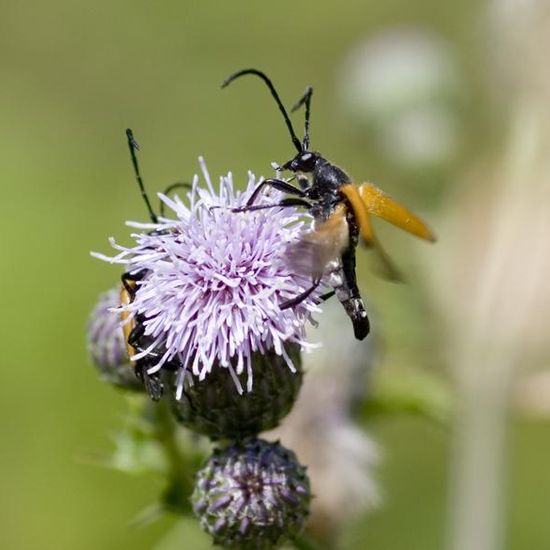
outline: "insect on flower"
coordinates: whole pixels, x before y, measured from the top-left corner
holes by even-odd
[[[147,392],[153,400],[158,400],[162,396],[163,388],[162,382],[157,374],[148,374],[149,369],[156,364],[162,355],[159,349],[154,349],[137,360],[133,357],[150,347],[151,339],[146,336],[143,315],[137,314],[129,320],[130,313],[126,310],[122,310],[121,317],[123,324],[122,329],[128,355],[134,367],[137,376],[142,380]],[[128,271],[121,275],[122,284],[120,300],[122,306],[127,306],[134,301],[138,283],[148,276],[148,269],[143,269],[138,271]],[[131,130],[127,128],[126,133],[135,176],[150,217],[153,224],[158,224],[158,217],[154,211],[145,190],[138,163],[136,153],[139,148]],[[169,186],[164,192],[165,196],[178,187],[191,188],[191,184],[184,182],[178,182]],[[161,234],[170,230],[153,230],[148,234]],[[160,202],[160,214],[164,214],[164,204]]]
[[[353,323],[355,337],[361,341],[369,334],[370,326],[366,310],[357,285],[355,269],[356,262],[355,251],[360,238],[367,247],[376,251],[389,278],[398,279],[397,272],[376,237],[371,220],[371,215],[379,217],[416,236],[434,242],[436,237],[425,223],[374,185],[369,183],[355,184],[346,172],[309,148],[310,140],[309,132],[311,100],[313,89],[309,86],[291,111],[305,106],[304,138],[301,143],[297,137],[287,112],[271,80],[261,71],[254,69],[244,69],[231,75],[223,82],[222,88],[243,75],[256,75],[267,85],[284,119],[298,154],[281,166],[276,166],[277,172],[287,170],[295,174],[291,179],[269,178],[260,183],[244,206],[233,210],[239,212],[281,207],[303,207],[311,213],[315,221],[313,230],[305,234],[299,243],[288,248],[289,260],[299,272],[311,274],[312,285],[295,297],[280,304],[281,309],[293,308],[304,300],[326,280],[333,290],[327,296],[335,294]],[[253,204],[264,187],[272,187],[291,196],[269,205]],[[293,179],[297,180],[299,188],[290,183]]]
[[[298,242],[307,228],[300,214],[288,209],[268,213],[261,210],[237,217],[231,209],[244,207],[259,182],[249,171],[247,188],[241,192],[234,190],[232,173],[220,178],[219,190],[215,190],[203,159],[199,159],[205,186],[199,186],[200,177],[196,175],[184,203],[176,194],[173,198],[159,193],[160,199],[170,212],[165,217],[162,207],[157,218],[144,190],[137,161],[135,140],[129,131],[128,140],[137,180],[151,217],[150,223],[126,222],[138,230],[131,235],[131,246],[123,246],[110,239],[111,245],[117,252],[115,256],[93,253],[100,260],[125,265],[120,309],[128,350],[137,374],[143,381],[151,397],[158,398],[164,390],[173,389],[176,400],[182,400],[187,388],[204,383],[211,373],[220,369],[232,379],[238,393],[252,392],[254,378],[268,368],[287,366],[292,374],[300,369],[295,350],[314,347],[305,338],[305,325],[318,310],[319,295],[315,292],[291,309],[281,310],[278,304],[309,288],[311,277],[294,272],[280,245]],[[258,198],[257,204],[269,204],[282,198],[284,193],[274,190]]]

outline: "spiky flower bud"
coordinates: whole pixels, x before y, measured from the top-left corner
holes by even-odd
[[[117,287],[101,294],[89,317],[87,335],[87,345],[90,357],[93,363],[100,372],[102,379],[116,386],[134,390],[142,390],[143,386],[135,374],[127,353],[122,330],[120,324],[120,317],[118,313],[111,310],[120,306],[120,291]]]
[[[235,391],[234,382],[222,369],[214,369],[210,375],[207,383],[194,383],[191,377],[186,378],[181,396],[177,399],[175,389],[171,388],[166,394],[171,401],[177,418],[187,427],[196,432],[215,438],[239,439],[257,434],[278,425],[281,419],[287,415],[296,399],[302,384],[300,347],[294,344],[285,346],[295,368],[295,373],[290,370],[285,359],[273,351],[267,351],[263,354],[255,353],[252,359],[252,372],[254,379],[253,391],[240,394]],[[171,376],[167,386],[175,385],[175,376]],[[243,373],[240,378],[245,378]]]
[[[266,549],[275,547],[286,539],[292,539],[301,531],[309,512],[310,492],[309,481],[304,467],[299,464],[294,453],[286,449],[278,443],[271,443],[257,439],[234,444],[222,449],[216,449],[202,470],[198,472],[192,499],[194,512],[200,520],[201,526],[213,537],[214,543],[228,548],[251,549]]]

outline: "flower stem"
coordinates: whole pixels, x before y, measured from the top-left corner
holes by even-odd
[[[154,428],[154,436],[163,449],[166,458],[168,483],[163,496],[163,503],[167,510],[181,514],[192,514],[190,499],[193,489],[193,473],[199,460],[198,453],[186,452],[183,447],[178,441],[178,432],[179,428],[173,417],[169,404],[165,399],[155,404],[151,404],[152,420]]]

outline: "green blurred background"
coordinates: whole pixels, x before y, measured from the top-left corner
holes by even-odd
[[[162,485],[158,478],[128,476],[87,463],[89,455],[111,448],[110,438],[126,408],[118,392],[100,383],[85,353],[85,321],[98,293],[114,285],[119,270],[89,257],[89,250],[108,252],[107,236],[125,239],[124,220],[145,220],[146,213],[133,180],[123,129],[131,125],[141,146],[141,169],[151,192],[179,179],[189,179],[197,170],[197,155],[204,155],[213,176],[231,170],[240,182],[250,168],[257,174],[270,174],[270,161],[286,161],[292,153],[291,143],[275,106],[259,82],[244,80],[221,92],[219,84],[232,71],[246,67],[259,67],[272,76],[286,102],[296,99],[308,83],[315,87],[312,121],[312,144],[361,178],[370,179],[435,221],[443,200],[456,183],[455,170],[479,148],[491,149],[498,114],[483,93],[485,35],[481,24],[482,4],[473,0],[450,3],[405,0],[328,2],[147,2],[3,1],[0,20],[0,165],[2,246],[0,333],[4,351],[0,389],[0,547],[8,549],[150,549],[175,522],[169,517],[144,528],[129,522],[156,497]],[[418,169],[397,169],[364,129],[354,128],[341,109],[342,68],[347,55],[359,42],[384,29],[403,25],[419,27],[442,38],[451,50],[462,79],[454,108],[460,120],[460,146],[450,162]],[[386,503],[347,532],[343,548],[438,550],[446,543],[450,428],[423,415],[391,414],[365,416],[365,424],[383,449],[385,458],[379,472]],[[368,272],[368,261],[360,257],[361,285],[379,320],[385,353],[371,384],[411,371],[450,387],[440,325],[428,299],[429,283],[418,269],[420,245],[390,231],[383,234],[410,282],[400,288],[376,280]],[[545,519],[550,502],[550,423],[543,421],[513,421],[506,491],[506,549],[550,548],[550,526]],[[191,527],[182,534],[181,548],[208,548],[206,540]]]

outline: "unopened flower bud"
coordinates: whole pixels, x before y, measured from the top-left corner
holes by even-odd
[[[266,549],[275,547],[286,539],[292,539],[300,532],[308,515],[311,496],[309,482],[304,467],[300,465],[293,452],[286,449],[278,443],[270,443],[256,438],[246,442],[234,444],[222,449],[217,449],[197,475],[192,499],[194,512],[200,520],[202,527],[213,537],[214,543],[224,547],[244,549]]]
[[[291,370],[286,359],[272,351],[254,354],[252,358],[252,371],[254,382],[252,391],[241,393],[237,392],[232,378],[221,368],[213,369],[207,380],[194,382],[192,377],[188,376],[184,382],[181,396],[177,398],[175,376],[169,378],[167,398],[171,400],[176,416],[185,426],[194,431],[215,438],[239,439],[257,434],[278,425],[280,421],[291,409],[298,395],[302,382],[302,373],[299,346],[293,344],[286,347],[295,370]],[[239,376],[241,383],[246,375]]]

